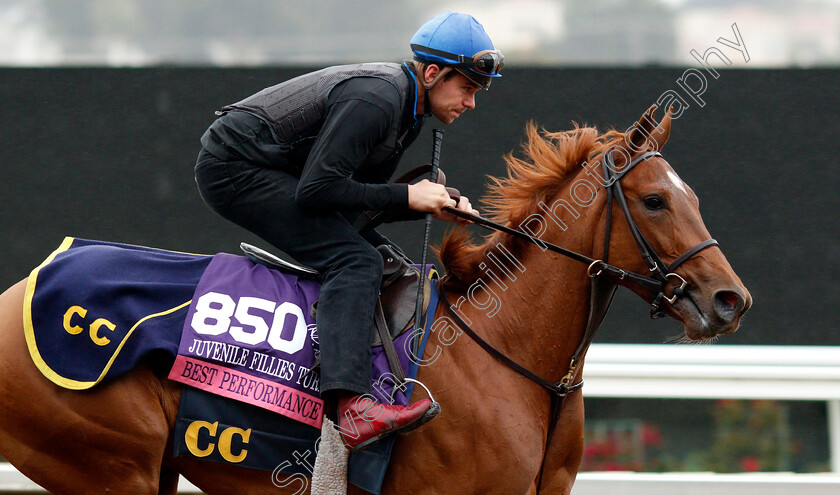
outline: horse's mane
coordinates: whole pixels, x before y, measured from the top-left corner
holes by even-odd
[[[482,199],[482,214],[493,221],[516,228],[530,215],[538,211],[538,205],[552,197],[569,181],[586,161],[593,158],[623,139],[625,134],[612,130],[601,135],[595,127],[580,126],[575,122],[572,130],[560,132],[550,132],[538,129],[536,123],[530,122],[526,127],[526,139],[522,146],[523,157],[517,157],[510,153],[504,157],[507,167],[507,178],[489,177],[490,181],[488,192]],[[479,267],[488,252],[498,244],[503,244],[514,256],[521,252],[525,242],[498,231],[487,236],[482,244],[477,244],[465,229],[457,229],[447,233],[437,251],[447,273],[445,283],[452,288],[466,288],[482,275]]]

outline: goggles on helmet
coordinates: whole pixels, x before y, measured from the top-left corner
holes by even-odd
[[[468,68],[483,75],[491,76],[499,75],[504,65],[504,55],[498,50],[486,50],[473,55],[467,67]]]
[[[457,68],[465,68],[484,76],[492,77],[496,77],[500,76],[500,72],[504,65],[504,55],[498,50],[487,50],[481,51],[470,57],[458,54],[451,53],[415,44],[411,44],[411,49],[414,51],[445,58],[449,60],[454,60],[458,62],[446,62],[447,65]]]

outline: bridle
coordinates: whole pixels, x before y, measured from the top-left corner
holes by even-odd
[[[612,216],[612,204],[613,198],[617,202],[623,213],[644,261],[653,277],[660,285],[656,295],[651,305],[651,318],[660,318],[665,316],[662,305],[663,300],[670,304],[675,303],[678,298],[683,296],[687,281],[675,272],[676,268],[699,252],[706,248],[719,245],[715,239],[709,239],[699,243],[682,254],[669,264],[664,263],[642,233],[631,214],[620,181],[623,176],[638,164],[652,157],[662,157],[658,151],[647,151],[634,159],[618,174],[615,170],[613,149],[605,153],[602,168],[606,184],[606,223],[603,259],[593,261],[587,271],[591,278],[599,273],[592,274],[593,270],[602,270],[602,264],[606,266],[609,255]],[[680,282],[679,286],[674,289],[670,297],[665,295],[664,288],[669,278],[673,278]]]
[[[683,296],[688,281],[675,272],[676,268],[705,248],[719,245],[717,240],[711,239],[701,242],[686,251],[668,265],[663,261],[649,243],[633,218],[620,182],[622,177],[640,163],[650,158],[663,156],[657,151],[646,151],[634,159],[618,173],[613,158],[613,149],[604,154],[602,169],[607,197],[606,206],[605,236],[602,259],[596,259],[574,252],[535,237],[523,231],[506,226],[477,215],[473,215],[454,208],[445,208],[448,212],[489,229],[503,232],[527,241],[540,247],[560,254],[588,265],[587,273],[592,279],[604,275],[616,279],[628,281],[656,293],[651,306],[651,318],[664,318],[663,301],[673,305],[679,297]],[[609,264],[609,252],[612,227],[612,203],[614,199],[619,205],[651,276],[635,273]],[[671,278],[678,280],[681,284],[673,290],[671,297],[664,294],[665,287]]]
[[[447,297],[442,283],[438,284],[441,301],[449,314],[460,328],[486,351],[517,372],[546,389],[552,394],[550,420],[545,449],[546,453],[560,413],[563,397],[583,387],[583,381],[573,384],[581,360],[592,341],[610,306],[617,286],[616,279],[632,283],[655,293],[651,306],[651,319],[665,316],[664,303],[673,304],[681,297],[685,297],[686,280],[675,272],[676,268],[704,249],[719,245],[714,238],[699,243],[686,251],[669,264],[665,263],[648,242],[631,215],[620,181],[623,176],[637,165],[648,159],[662,156],[658,151],[649,150],[632,159],[620,172],[616,171],[612,148],[603,155],[602,170],[607,197],[606,203],[605,235],[602,259],[595,259],[544,241],[524,232],[454,208],[446,208],[447,211],[491,230],[501,231],[588,265],[587,274],[592,279],[590,297],[590,310],[583,338],[572,356],[567,373],[557,382],[552,382],[541,377],[509,358],[475,333],[468,324],[453,308]],[[614,200],[622,211],[650,274],[644,275],[619,268],[609,263],[609,250],[612,227],[612,204]],[[670,278],[680,282],[669,297],[664,293]]]

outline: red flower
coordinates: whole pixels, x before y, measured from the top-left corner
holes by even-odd
[[[643,443],[650,446],[661,446],[662,442],[662,438],[661,434],[656,426],[648,424],[643,426],[641,435]]]
[[[752,456],[748,456],[741,459],[741,463],[740,463],[742,471],[747,472],[755,472],[760,471],[761,467],[760,462],[756,457]]]
[[[628,467],[624,465],[620,464],[616,462],[609,462],[611,463],[607,463],[601,468],[605,471],[627,471]]]

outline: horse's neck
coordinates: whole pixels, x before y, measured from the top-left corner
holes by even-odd
[[[589,311],[589,278],[586,274],[586,265],[550,251],[542,251],[538,246],[529,245],[518,258],[504,248],[496,246],[486,256],[489,260],[482,269],[486,275],[472,286],[472,296],[465,299],[460,309],[474,324],[476,331],[511,358],[547,379],[556,380],[566,373],[571,356],[582,340]],[[541,238],[590,257],[601,246],[595,237],[603,234],[598,225],[605,207],[602,200],[590,206],[577,210],[579,217],[573,219],[570,214],[562,217],[568,229],[564,231],[549,218],[544,219],[549,225],[549,233]],[[556,198],[569,198],[568,190],[563,190]],[[598,192],[603,198],[603,189]]]

